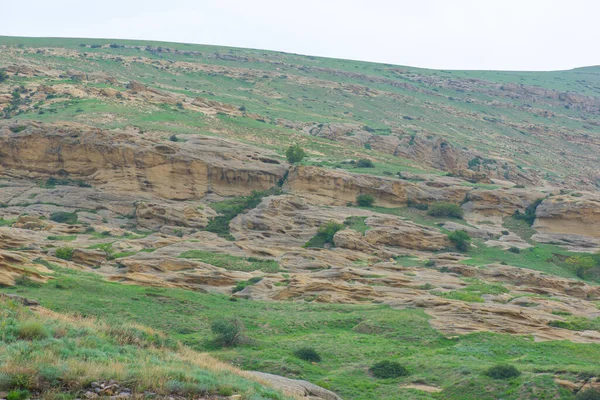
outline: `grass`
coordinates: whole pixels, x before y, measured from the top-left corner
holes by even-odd
[[[52,266],[56,282],[75,278],[78,284],[58,291],[53,285],[1,289],[37,300],[45,307],[58,312],[75,312],[84,317],[94,317],[106,321],[106,325],[118,327],[141,323],[183,342],[197,351],[206,352],[222,360],[235,363],[244,369],[257,370],[308,380],[336,391],[345,399],[363,400],[370,399],[425,398],[418,392],[398,388],[399,384],[417,381],[442,387],[443,391],[436,399],[504,399],[568,397],[553,380],[553,375],[594,374],[600,354],[600,345],[571,343],[566,341],[536,342],[525,336],[484,333],[476,333],[448,339],[432,328],[425,313],[417,309],[395,310],[383,305],[354,305],[295,302],[229,301],[229,296],[201,293],[175,289],[148,288],[105,281],[97,275]],[[232,348],[215,348],[209,328],[215,320],[228,317],[239,318],[244,324],[251,343]],[[368,368],[381,360],[397,361],[411,371],[411,376],[388,380],[377,380],[368,373]],[[509,383],[488,378],[483,374],[487,368],[502,363],[517,364],[522,375]],[[316,365],[297,359],[293,354],[296,349],[316,344],[323,360]],[[136,347],[128,348],[118,358],[125,366],[116,370],[110,362],[101,370],[123,375],[132,356],[147,360]],[[153,374],[171,368],[172,363],[157,359],[163,368],[154,370]],[[82,345],[81,352],[90,352],[89,347]],[[101,353],[111,357],[110,347]],[[97,339],[83,342],[98,344]],[[482,287],[479,282],[470,282],[477,287]],[[1,352],[0,357],[8,357],[8,353]],[[61,348],[61,343],[48,348]],[[42,351],[40,346],[31,351]],[[56,332],[51,325],[49,331]]]
[[[77,239],[77,235],[61,235],[57,236],[49,236],[48,235],[47,240],[58,241],[72,241]]]
[[[367,217],[353,216],[354,217],[349,217],[344,221],[344,225],[345,225],[350,229],[352,229],[361,233],[364,235],[369,228],[368,224],[367,226],[365,222],[365,221]]]
[[[265,191],[253,191],[250,196],[241,196],[218,202],[211,203],[210,207],[220,214],[220,215],[211,219],[205,229],[207,231],[215,233],[229,240],[234,240],[235,238],[231,235],[229,225],[230,221],[242,212],[255,208],[261,202],[263,197],[280,194],[282,193],[280,188],[276,187]]]
[[[247,258],[236,257],[231,255],[214,253],[200,250],[190,250],[183,253],[178,257],[185,258],[203,262],[211,265],[229,270],[241,271],[252,272],[250,271],[260,270],[264,272],[277,272],[279,269],[279,264],[273,260],[260,259],[251,257]]]
[[[433,294],[450,299],[459,300],[467,302],[484,302],[482,295],[488,294],[493,295],[497,295],[510,292],[510,291],[500,284],[488,283],[472,278],[466,278],[463,280],[469,284],[464,288],[456,291],[446,292],[432,292]]]
[[[246,378],[243,373],[206,355],[197,353],[153,330],[133,323],[109,324],[102,320],[65,315],[42,309],[38,314],[10,301],[0,300],[0,390],[34,392],[45,399],[63,392],[63,398],[74,398],[78,392],[90,389],[90,382],[113,379],[137,393],[152,391],[161,395],[203,396],[221,393],[226,387],[231,392],[258,399],[285,399],[282,395]]]
[[[570,256],[583,255],[579,253],[570,252],[555,245],[538,244],[534,247],[524,249],[519,253],[515,253],[504,250],[498,247],[490,247],[486,246],[480,241],[474,240],[476,246],[472,246],[468,253],[469,259],[463,261],[464,264],[471,265],[483,265],[493,263],[505,263],[512,266],[531,269],[563,277],[578,279],[574,271],[564,260]]]

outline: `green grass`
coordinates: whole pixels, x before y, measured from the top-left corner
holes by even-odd
[[[365,224],[366,217],[355,216],[353,217],[349,217],[344,221],[344,225],[345,225],[350,229],[352,229],[361,233],[364,235],[369,228],[369,226]]]
[[[466,287],[459,290],[448,292],[432,292],[432,293],[445,298],[464,301],[467,302],[484,302],[482,295],[488,294],[493,295],[497,295],[507,293],[510,291],[500,284],[492,283],[486,283],[476,279],[470,278],[463,279],[469,284]]]
[[[574,253],[554,245],[538,244],[534,247],[524,249],[519,253],[510,252],[498,247],[488,247],[478,240],[474,240],[475,246],[471,246],[471,248],[468,252],[469,259],[462,262],[465,264],[479,266],[494,263],[504,263],[508,265],[535,270],[562,277],[578,279],[572,267],[565,263],[564,259],[571,256],[582,255],[582,253]]]
[[[221,254],[199,250],[190,250],[183,253],[178,257],[185,258],[203,262],[211,265],[229,270],[242,271],[250,272],[251,271],[260,270],[264,272],[277,272],[279,269],[278,261],[254,258],[243,258],[225,254]]]
[[[419,309],[395,310],[383,305],[351,305],[296,302],[229,301],[228,296],[171,289],[148,288],[108,282],[93,274],[54,267],[57,282],[75,278],[79,285],[58,290],[52,285],[6,289],[1,291],[16,293],[40,301],[43,306],[59,312],[76,312],[82,315],[106,318],[108,324],[118,326],[124,323],[141,323],[168,334],[200,351],[207,351],[221,359],[235,363],[245,369],[259,370],[309,380],[338,392],[345,399],[397,399],[399,395],[407,399],[429,398],[422,393],[398,389],[398,385],[418,381],[440,386],[444,392],[429,397],[443,399],[503,399],[540,398],[572,398],[553,381],[553,375],[594,374],[600,354],[600,345],[571,343],[566,341],[536,342],[526,336],[478,333],[447,339],[429,325],[428,316]],[[214,320],[234,316],[242,320],[253,343],[232,348],[222,349],[213,345],[210,325]],[[411,376],[390,380],[376,380],[367,373],[367,369],[376,362],[385,359],[399,362],[409,370]],[[496,381],[483,375],[486,368],[499,363],[516,363],[524,375],[509,383]],[[322,357],[322,362],[315,365],[297,359],[293,354],[296,349],[311,345]]]
[[[12,226],[16,221],[16,219],[6,219],[0,218],[0,227],[8,226]]]
[[[49,236],[48,235],[47,240],[58,241],[72,241],[77,239],[77,235],[61,235],[57,236]]]

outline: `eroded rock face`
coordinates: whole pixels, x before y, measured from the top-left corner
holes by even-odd
[[[374,245],[382,245],[405,248],[414,250],[431,251],[437,251],[449,246],[449,242],[446,235],[442,234],[439,230],[416,224],[406,220],[402,220],[398,218],[385,216],[369,217],[365,222],[371,228],[366,232],[365,239],[367,243]]]
[[[477,213],[486,216],[506,216],[513,215],[516,210],[523,211],[528,206],[536,200],[547,196],[547,194],[535,189],[503,188],[493,190],[474,190],[470,192],[467,197],[467,201],[462,207],[467,211]]]
[[[456,203],[460,203],[465,199],[465,195],[473,189],[465,186],[444,183],[426,182],[415,183],[397,179],[358,174],[352,174],[344,171],[328,170],[316,167],[299,166],[292,168],[288,177],[288,186],[291,192],[305,199],[310,203],[333,205],[344,205],[348,203],[354,203],[359,194],[372,194],[376,199],[375,204],[386,207],[399,207],[404,206],[410,201],[420,203],[429,203],[440,200]]]
[[[216,216],[216,213],[209,208],[198,205],[197,206],[182,204],[166,204],[141,202],[137,204],[136,211],[137,222],[139,226],[150,229],[157,230],[165,225],[186,227],[193,228],[205,228],[210,217]]]
[[[263,190],[274,186],[283,176],[287,167],[261,150],[240,144],[213,138],[194,137],[183,146],[173,142],[167,144],[154,142],[126,132],[106,131],[72,123],[50,124],[27,122],[27,128],[17,134],[10,131],[7,123],[0,124],[0,174],[12,177],[30,177],[66,176],[85,180],[111,191],[120,192],[144,192],[168,199],[182,200],[202,198],[209,190],[224,195],[248,194],[253,190]]]
[[[595,238],[600,238],[600,196],[596,193],[585,193],[581,192],[579,197],[575,197],[571,195],[562,195],[549,197],[542,202],[536,209],[536,217],[534,228],[544,234],[561,234],[585,236]]]

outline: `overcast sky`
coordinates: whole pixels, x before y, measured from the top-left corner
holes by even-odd
[[[301,0],[20,0],[0,0],[0,35],[144,39],[233,46],[284,51],[303,54],[381,62],[432,68],[451,69],[555,70],[600,64],[600,0]]]

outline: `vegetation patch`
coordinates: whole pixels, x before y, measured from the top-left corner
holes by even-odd
[[[432,204],[428,207],[427,214],[431,216],[438,217],[448,217],[452,218],[463,219],[464,214],[464,210],[458,205],[453,203],[445,202],[437,202]]]
[[[404,366],[399,363],[394,361],[385,360],[377,363],[370,367],[369,371],[374,377],[382,379],[387,379],[396,378],[409,375],[408,370]]]
[[[499,364],[489,368],[485,371],[485,375],[486,375],[494,379],[509,379],[520,376],[521,372],[515,367],[511,365],[505,364]]]
[[[243,196],[230,199],[219,202],[211,203],[210,207],[220,214],[220,215],[211,219],[205,229],[207,231],[215,233],[224,238],[231,240],[236,240],[231,234],[229,226],[230,221],[242,212],[255,208],[261,202],[264,197],[282,194],[280,187],[275,187],[266,191],[253,191],[250,196]]]
[[[350,216],[352,217],[347,217],[345,221],[344,220],[344,225],[350,229],[352,229],[361,233],[364,235],[369,228],[369,226],[365,223],[366,217],[354,216]]]
[[[307,248],[323,248],[327,245],[334,247],[333,236],[339,231],[345,228],[345,224],[341,224],[331,221],[324,225],[320,226],[315,236],[314,236],[302,247]]]
[[[264,272],[277,272],[279,269],[279,265],[277,261],[272,260],[253,258],[255,257],[243,258],[225,254],[220,254],[207,251],[197,250],[190,250],[181,254],[179,257],[200,261],[211,265],[229,270],[242,271],[250,272],[251,271],[260,270]]]

